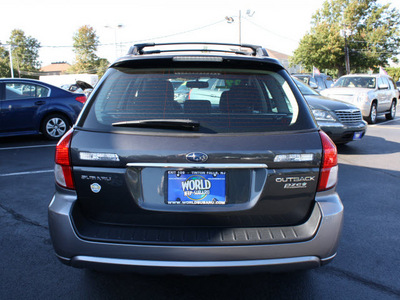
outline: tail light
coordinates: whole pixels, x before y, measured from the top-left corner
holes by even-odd
[[[74,99],[77,101],[84,104],[85,103],[87,99],[86,96],[78,96]]]
[[[74,183],[72,175],[72,169],[70,155],[70,144],[72,136],[73,130],[72,128],[61,138],[56,147],[55,158],[55,179],[57,184],[65,188],[70,189],[75,189]]]
[[[337,154],[337,149],[334,143],[328,136],[324,131],[320,131],[320,135],[323,148],[323,153],[322,162],[318,187],[318,191],[324,191],[333,188],[337,183],[338,177]]]

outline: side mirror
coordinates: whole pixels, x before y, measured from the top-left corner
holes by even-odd
[[[314,82],[309,81],[311,82],[309,83],[310,87],[314,89],[318,89],[318,85]]]
[[[382,90],[385,89],[389,89],[389,88],[388,84],[383,84],[379,85],[378,89]]]

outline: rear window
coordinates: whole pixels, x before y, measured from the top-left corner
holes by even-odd
[[[197,122],[200,126],[195,130],[204,133],[264,132],[306,129],[312,128],[315,124],[309,122],[308,113],[299,108],[296,98],[287,81],[278,73],[270,71],[236,71],[229,72],[218,70],[204,70],[198,71],[178,69],[158,71],[123,69],[112,69],[92,99],[83,127],[92,130],[111,130],[146,131],[173,130],[168,126],[163,127],[161,123],[156,126],[135,126],[134,122],[172,120]],[[120,126],[124,121],[131,124],[126,126]]]

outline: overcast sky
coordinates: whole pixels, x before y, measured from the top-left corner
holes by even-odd
[[[94,28],[101,44],[98,49],[97,55],[112,61],[118,56],[125,54],[131,44],[138,42],[174,42],[191,41],[239,43],[239,10],[242,16],[241,43],[258,44],[270,49],[291,55],[298,45],[299,40],[310,28],[311,17],[325,0],[280,0],[276,1],[238,0],[227,1],[223,0],[182,1],[178,0],[125,1],[121,0],[80,1],[74,0],[65,1],[53,0],[14,0],[1,3],[2,16],[0,20],[0,42],[4,44],[9,40],[12,29],[22,29],[27,36],[35,37],[41,44],[40,57],[43,66],[58,61],[73,63],[74,55],[72,51],[73,35],[82,25],[89,25]],[[380,0],[381,3],[391,2],[393,7],[400,9],[400,0]],[[225,21],[225,16],[234,17],[234,22],[230,24]],[[115,29],[119,25],[124,25],[120,28]],[[246,13],[250,9],[250,16]]]

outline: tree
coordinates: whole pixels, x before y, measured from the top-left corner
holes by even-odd
[[[12,52],[13,66],[17,71],[20,78],[21,76],[21,72],[25,71],[30,72],[35,72],[39,70],[41,63],[42,62],[38,61],[39,55],[40,43],[34,38],[29,36],[27,37],[23,31],[19,29],[15,29],[11,32],[10,41],[7,43],[12,45]]]
[[[386,66],[389,59],[399,54],[400,40],[400,13],[395,9],[390,9],[390,4],[382,5],[375,0],[328,0],[323,3],[323,7],[312,16],[312,26],[310,32],[303,37],[291,61],[291,65],[300,64],[311,70],[313,65],[321,69],[327,69],[339,76],[345,74],[345,43],[348,47],[351,72],[365,72],[371,68],[376,70],[381,66]],[[344,29],[346,33],[346,38],[342,33]]]
[[[99,59],[96,53],[99,42],[99,38],[97,36],[95,30],[90,25],[85,25],[80,27],[73,37],[74,42],[73,46],[75,55],[75,63],[71,66],[70,71],[78,73],[90,73],[95,74],[97,70],[98,62]]]
[[[400,80],[400,68],[398,67],[390,67],[385,69],[389,76],[391,76],[395,82],[396,82]]]
[[[97,68],[97,74],[99,77],[100,78],[102,77],[108,68],[108,67],[110,64],[108,60],[104,58],[100,58],[98,61]]]
[[[11,77],[10,65],[9,60],[9,53],[5,48],[0,45],[0,77]]]

